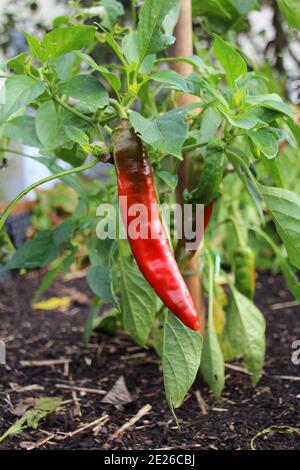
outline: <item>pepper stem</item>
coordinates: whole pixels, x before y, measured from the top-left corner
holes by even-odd
[[[117,100],[110,98],[109,100],[109,104],[116,110],[121,120],[122,119],[128,119],[127,113]]]
[[[231,216],[227,219],[232,223],[238,242],[239,246],[245,246],[245,241],[241,233],[241,231],[238,225],[236,218],[232,216]]]

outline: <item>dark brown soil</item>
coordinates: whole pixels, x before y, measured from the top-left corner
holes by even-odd
[[[248,449],[250,440],[258,431],[273,426],[300,427],[300,365],[294,365],[291,360],[293,341],[300,339],[300,310],[287,291],[281,277],[262,276],[259,280],[256,301],[266,316],[268,325],[267,334],[267,353],[264,375],[256,388],[252,387],[248,376],[241,371],[228,368],[226,385],[222,398],[217,402],[206,387],[201,386],[201,394],[208,407],[208,414],[203,414],[196,399],[196,392],[200,385],[195,384],[183,405],[177,412],[181,427],[179,432],[165,401],[161,371],[154,353],[137,348],[129,337],[122,333],[114,337],[104,334],[92,336],[89,352],[84,349],[81,339],[83,323],[89,311],[89,306],[73,306],[64,312],[31,310],[32,293],[39,282],[33,278],[22,278],[0,284],[0,338],[6,342],[7,352],[7,366],[0,366],[0,435],[16,420],[15,409],[25,398],[43,396],[60,396],[67,402],[62,410],[50,416],[35,430],[27,430],[21,434],[9,437],[0,445],[1,449],[17,449],[37,446],[42,449],[100,449],[106,447],[116,449]],[[132,403],[118,407],[102,403],[103,395],[58,388],[57,384],[109,391],[122,374],[132,398]],[[300,449],[300,436],[296,434],[285,434],[273,433],[257,439],[256,446],[260,449]],[[62,285],[58,282],[48,293],[49,297],[65,295],[64,287],[72,287],[81,292],[88,292],[85,279],[77,279]],[[142,409],[148,403],[153,408],[135,424],[110,442],[109,437],[119,428]],[[62,365],[25,366],[23,361],[57,360],[63,358],[70,359],[69,369]],[[74,435],[68,434],[99,418],[105,413],[109,416],[103,427],[94,425]],[[31,391],[25,389],[29,386],[34,386]]]

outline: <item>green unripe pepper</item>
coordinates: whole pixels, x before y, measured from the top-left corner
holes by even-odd
[[[226,157],[222,148],[215,146],[209,147],[205,155],[200,178],[197,187],[190,192],[186,190],[184,193],[185,202],[194,202],[203,204],[207,204],[215,198],[218,192],[220,184],[222,180],[226,164]]]
[[[235,277],[235,285],[238,290],[244,295],[252,300],[255,292],[255,257],[253,251],[249,247],[245,246],[240,246],[234,251],[233,256],[233,269]]]

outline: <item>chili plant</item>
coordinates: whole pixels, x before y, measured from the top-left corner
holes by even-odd
[[[40,39],[26,32],[28,50],[6,62],[5,103],[0,106],[0,128],[3,156],[10,157],[9,143],[15,140],[39,148],[39,156],[23,155],[50,169],[53,175],[33,184],[10,202],[1,215],[0,226],[4,232],[6,219],[17,201],[44,182],[58,178],[79,195],[75,211],[56,227],[42,230],[15,252],[3,269],[27,269],[50,266],[34,298],[39,299],[58,275],[68,271],[83,244],[88,265],[87,282],[94,296],[92,309],[85,325],[84,338],[86,345],[95,326],[114,332],[122,326],[141,347],[153,347],[161,358],[167,400],[172,409],[180,406],[200,369],[216,397],[221,394],[224,386],[224,361],[240,358],[256,384],[263,368],[265,349],[265,319],[253,301],[255,286],[255,259],[251,249],[254,240],[263,239],[274,253],[293,295],[300,301],[300,286],[295,273],[300,267],[300,196],[286,188],[278,162],[280,143],[285,142],[297,149],[299,144],[299,132],[292,107],[277,94],[270,92],[264,76],[228,40],[226,28],[217,34],[206,24],[210,40],[206,49],[187,58],[169,57],[166,49],[174,42],[173,31],[179,12],[178,0],[145,0],[140,10],[133,6],[131,22],[123,20],[124,9],[118,1],[105,1],[99,10],[81,8],[78,2],[73,2],[73,13],[56,19],[52,30]],[[198,203],[204,205],[205,244],[189,254],[183,242],[164,230],[158,204],[174,202],[178,178],[178,169],[184,153],[188,153],[188,184],[180,196],[195,209]],[[100,216],[97,207],[102,203],[118,206],[118,190],[133,203],[155,204],[155,214],[147,228],[154,224],[161,238],[141,240],[96,237],[99,224],[109,225],[109,214]],[[200,335],[196,311],[177,264],[186,276],[185,265],[190,256],[197,256],[200,277],[208,303],[208,319],[204,338]],[[91,183],[77,175],[88,169],[94,169],[100,161],[107,163],[106,179],[95,178]],[[185,77],[168,68],[169,63],[184,61],[193,66],[194,72]],[[195,95],[199,101],[183,107],[176,107],[177,97],[183,94]],[[250,2],[252,6],[238,15],[237,25],[256,2]],[[105,65],[98,57],[108,57]],[[98,313],[105,306],[105,314]]]

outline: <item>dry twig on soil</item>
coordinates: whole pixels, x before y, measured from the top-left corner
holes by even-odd
[[[132,426],[144,416],[149,413],[152,409],[152,405],[146,404],[143,408],[139,410],[139,412],[128,421],[125,423],[112,434],[104,445],[103,448],[109,447],[110,443],[117,438],[125,431]]]

